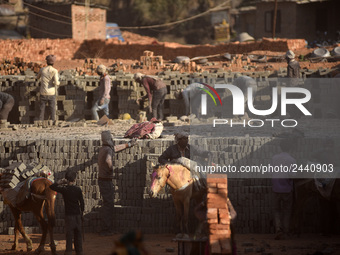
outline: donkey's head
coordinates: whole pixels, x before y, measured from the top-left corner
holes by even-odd
[[[151,184],[150,193],[151,197],[155,198],[159,192],[166,184],[170,172],[167,165],[160,165],[154,166],[153,164],[153,174],[152,172],[151,177],[152,182]]]

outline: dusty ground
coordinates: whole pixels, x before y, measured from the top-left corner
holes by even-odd
[[[33,125],[27,124],[10,125],[10,128],[6,129],[0,129],[0,140],[20,140],[25,139],[29,140],[44,139],[76,139],[80,140],[87,139],[100,139],[101,132],[105,130],[110,130],[113,136],[117,139],[122,139],[125,133],[135,122],[134,120],[129,121],[117,120],[113,120],[113,125],[104,126],[100,126],[90,121],[79,121],[79,123],[85,126],[69,126],[78,123],[61,122],[56,126],[49,126],[45,128],[39,127],[34,127]],[[301,118],[298,122],[298,129],[301,130],[306,138],[311,137],[323,137],[327,135],[335,138],[339,136],[340,119],[327,119],[323,122],[321,122],[317,119],[306,119]],[[273,133],[283,132],[287,132],[286,128],[278,125],[273,128],[267,125],[260,129],[254,129],[247,126],[241,129],[240,128],[234,129],[232,128],[228,129],[228,137],[238,136],[243,137],[247,136],[254,137],[272,137]],[[193,123],[191,127],[188,122],[179,121],[169,124],[175,124],[172,126],[167,126],[168,123],[165,121],[161,139],[173,139],[175,133],[183,131],[193,134],[195,130],[189,128],[196,127]],[[200,129],[199,135],[203,132],[212,132],[210,131],[212,120],[205,126],[198,126]],[[225,133],[221,133],[222,137],[226,135]],[[324,123],[328,123],[325,127]],[[60,136],[61,132],[64,136]],[[218,134],[214,132],[211,134]]]
[[[266,255],[312,255],[329,254],[336,255],[340,255],[340,236],[327,237],[314,234],[307,234],[298,239],[280,240],[274,240],[272,235],[248,234],[246,235],[237,235],[236,238],[238,254],[259,255],[257,254]],[[145,247],[149,253],[158,255],[165,254],[177,254],[177,243],[172,241],[173,235],[166,234],[160,235],[145,235]],[[102,255],[109,255],[113,248],[113,240],[117,240],[121,236],[117,235],[110,237],[100,237],[99,235],[91,233],[86,233],[84,247],[85,255],[90,255],[95,254]],[[15,252],[10,250],[14,236],[12,235],[0,235],[0,254],[10,254],[14,255],[25,254],[34,254],[32,253],[26,253],[26,246],[20,238],[19,251]],[[58,233],[54,238],[58,241],[57,250],[57,254],[62,255],[65,248],[65,244],[64,235]],[[39,241],[40,235],[32,233],[31,237],[34,243],[32,248],[36,249]],[[48,245],[46,245],[46,251],[42,254],[50,254]]]

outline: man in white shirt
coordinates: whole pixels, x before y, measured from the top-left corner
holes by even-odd
[[[39,120],[44,120],[44,117],[46,104],[47,102],[51,112],[51,118],[54,122],[56,119],[56,88],[60,83],[59,81],[58,70],[53,67],[53,66],[57,58],[53,55],[48,55],[46,58],[47,66],[41,69],[38,74],[37,79],[40,79],[40,111]]]

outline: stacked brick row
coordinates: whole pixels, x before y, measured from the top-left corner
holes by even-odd
[[[154,53],[150,51],[144,51],[143,54],[140,58],[141,63],[146,66],[147,69],[154,69],[152,68],[158,69],[163,66],[163,56],[155,56],[153,55]]]
[[[92,119],[91,108],[98,96],[99,76],[75,76],[69,75],[64,77],[62,74],[57,96],[57,120],[64,120],[87,119]],[[9,120],[12,123],[17,123],[26,124],[33,123],[39,114],[39,83],[34,76],[0,76],[0,91],[8,93],[14,96],[16,103],[11,113]],[[193,82],[203,82],[212,85],[216,83],[232,83],[235,78],[235,73],[229,73],[222,70],[220,70],[215,73],[206,72],[189,74],[177,72],[165,71],[158,76],[167,86],[168,93],[165,100],[164,109],[165,117],[173,115],[179,117],[185,114],[183,104],[174,98],[174,92],[185,88]],[[144,96],[146,92],[142,86],[133,80],[133,74],[118,72],[115,76],[111,76],[112,83],[110,109],[111,118],[116,118],[121,114],[128,113],[135,119],[139,111],[147,107],[147,102],[142,105],[136,104],[136,99]],[[321,79],[318,83],[309,85],[313,90],[312,93],[313,97],[311,102],[309,103],[312,108],[312,114],[316,113],[318,117],[322,118],[327,116],[329,109],[337,109],[337,99],[339,96],[339,92],[334,84],[329,85],[324,85]],[[280,87],[283,82],[275,78],[268,78],[271,72],[245,72],[244,74],[254,78],[257,82],[258,86],[257,94],[254,102],[256,109],[269,109],[272,104],[271,96],[272,92],[271,87],[276,86]],[[309,70],[309,73],[304,72],[305,76],[317,76],[328,75],[327,72],[320,72],[320,70]],[[231,95],[230,91],[226,90],[219,92],[226,99],[224,103],[233,103],[229,98]],[[49,118],[49,111],[47,108],[45,119]],[[217,111],[226,109],[224,108],[212,108]],[[317,97],[322,99],[317,102]],[[328,89],[320,89],[326,86]]]
[[[115,207],[113,212],[116,230],[123,232],[128,227],[132,229],[141,229],[148,233],[168,233],[173,231],[175,210],[172,202],[171,195],[164,191],[157,199],[150,198],[148,192],[151,182],[150,174],[152,170],[151,162],[156,163],[159,155],[174,141],[164,140],[138,141],[138,147],[134,147],[115,154],[115,176],[113,182],[115,186]],[[78,174],[76,183],[83,189],[85,202],[85,226],[87,232],[96,232],[100,226],[100,208],[102,203],[97,180],[98,174],[98,151],[100,147],[100,139],[92,139],[64,140],[55,138],[50,140],[40,139],[11,141],[7,140],[0,140],[0,167],[6,167],[18,161],[27,165],[34,161],[46,166],[54,173],[55,181],[63,178],[67,169],[75,170]],[[274,233],[272,202],[271,180],[250,178],[249,174],[236,179],[228,178],[228,194],[238,214],[234,230],[238,233]],[[214,153],[213,162],[220,165],[257,165],[270,162],[271,157],[279,151],[279,142],[276,138],[256,137],[247,138],[233,137],[225,137],[208,140],[200,139],[196,144]],[[323,139],[315,138],[308,138],[298,141],[296,149],[293,155],[299,162],[303,162],[309,158],[311,153],[319,149]],[[0,233],[7,233],[9,227],[14,226],[10,210],[3,203],[0,195]],[[57,218],[55,231],[61,234],[64,230],[64,210],[62,197],[58,194],[55,209]],[[304,231],[317,232],[319,225],[310,223],[317,214],[315,203],[306,207],[306,222],[303,226]],[[38,226],[32,214],[23,214],[23,224],[33,228]],[[126,142],[123,140],[115,140],[115,144]],[[340,141],[338,137],[333,142],[337,145]]]
[[[132,74],[124,75],[125,74],[120,74],[116,76],[116,87],[117,93],[116,104],[117,110],[118,115],[128,113],[134,118],[138,115],[138,111],[145,107],[138,105],[136,101],[138,99],[145,95],[146,93],[142,85],[134,81]]]
[[[211,254],[231,254],[231,237],[230,220],[229,211],[227,203],[228,197],[228,190],[227,175],[217,174],[211,174],[207,176],[208,193],[207,196],[207,216],[209,227],[209,241],[211,249]]]
[[[340,103],[338,99],[340,95],[339,84],[339,79],[329,79],[325,80],[325,79],[316,78],[311,80],[310,80],[308,84],[308,88],[312,95],[313,95],[311,99],[308,103],[308,109],[312,114],[314,118],[338,118],[338,113],[337,109],[339,109]]]

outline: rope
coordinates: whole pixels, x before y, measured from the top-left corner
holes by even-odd
[[[72,23],[59,20],[58,20],[44,16],[33,12],[27,11],[30,13],[39,17],[41,17],[45,19],[51,20],[57,22],[69,25],[72,25]]]
[[[29,27],[37,31],[52,35],[58,36],[62,36],[67,38],[71,38],[71,37],[70,35],[60,34],[53,33],[43,30],[42,30],[30,25],[28,25]]]
[[[45,12],[54,14],[54,15],[69,19],[73,20],[72,19],[72,18],[68,16],[67,16],[54,12],[41,8],[35,6],[27,3],[25,2],[23,2],[23,4],[28,6],[31,7],[35,8],[39,10],[45,11]]]
[[[177,24],[186,22],[187,21],[192,20],[205,15],[211,12],[214,12],[224,10],[228,7],[229,7],[230,0],[228,0],[223,3],[204,12],[181,20],[176,21],[163,24],[155,25],[144,26],[134,27],[124,27],[120,26],[119,28],[124,29],[145,29],[162,27],[169,26]]]

